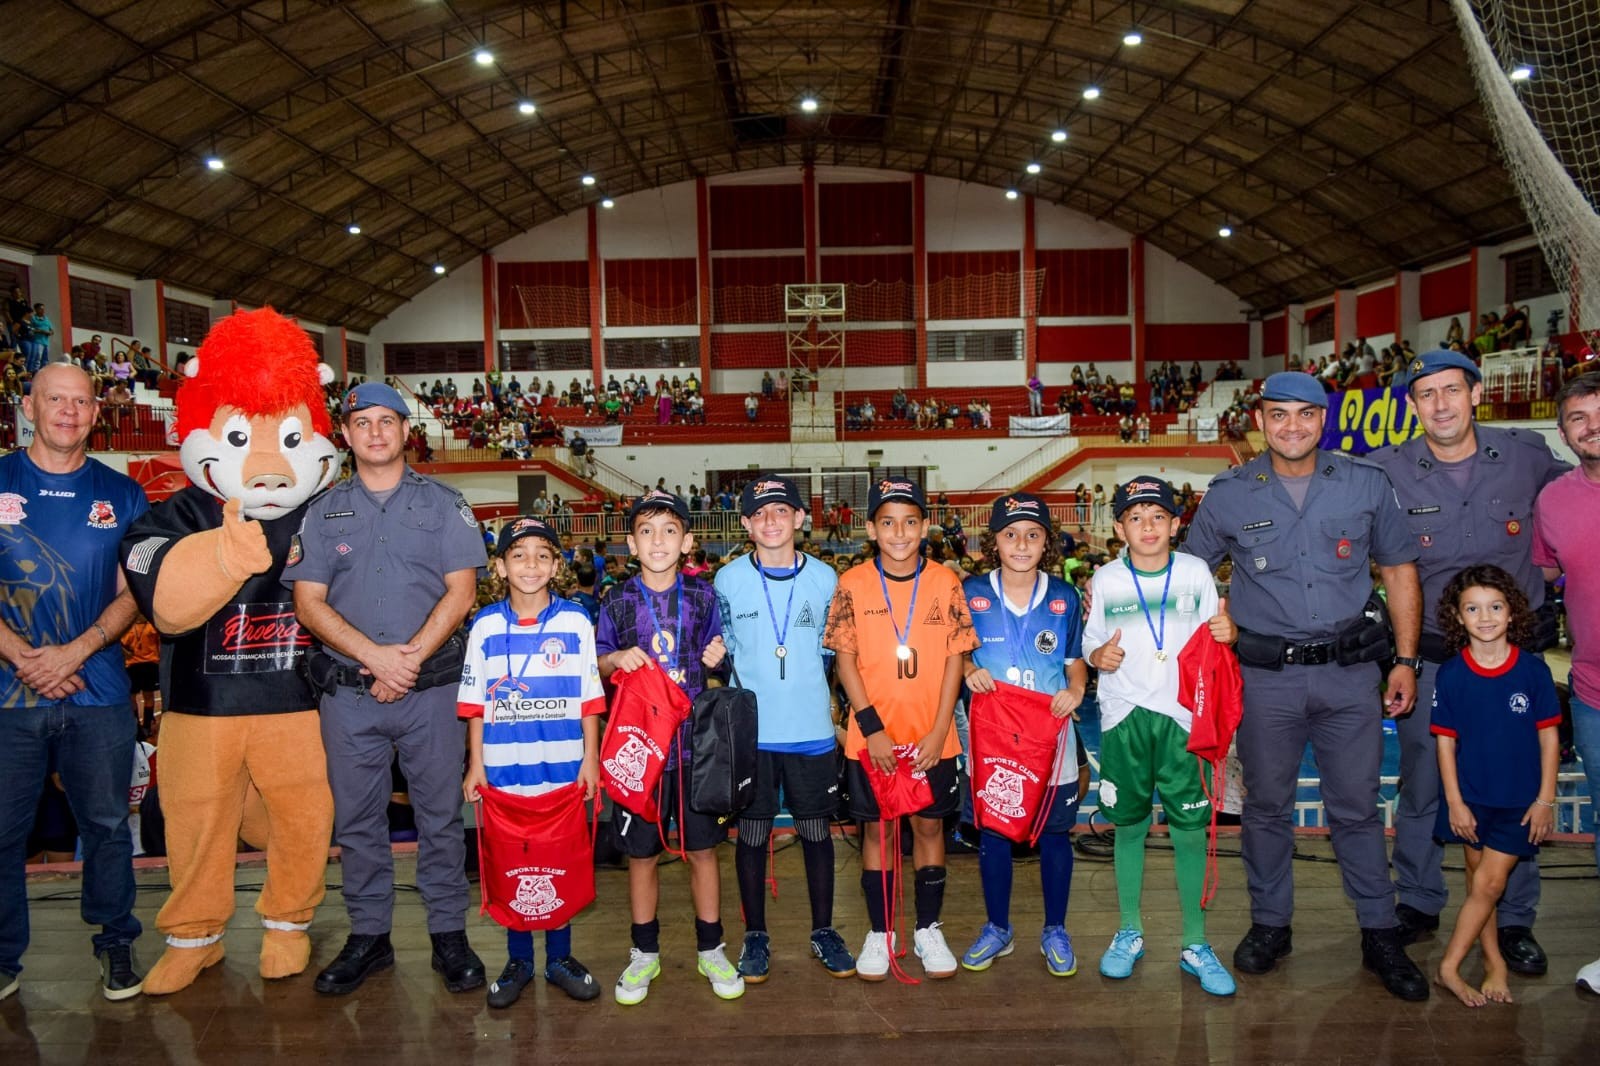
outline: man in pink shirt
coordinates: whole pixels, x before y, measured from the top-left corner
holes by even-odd
[[[1579,460],[1578,467],[1547,485],[1537,499],[1534,512],[1533,560],[1549,581],[1566,574],[1565,601],[1572,641],[1572,667],[1569,681],[1575,743],[1585,770],[1593,814],[1600,815],[1600,553],[1594,552],[1594,531],[1600,520],[1600,373],[1589,373],[1573,379],[1557,393],[1557,427],[1563,439]],[[1600,993],[1600,962],[1599,958],[1578,971],[1577,982],[1591,992]],[[1600,869],[1600,838],[1597,834],[1596,863]]]

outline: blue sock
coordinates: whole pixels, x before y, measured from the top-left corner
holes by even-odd
[[[572,938],[570,924],[557,929],[553,929],[545,931],[545,943],[547,962],[566,958],[571,955]]]
[[[532,933],[528,931],[507,929],[507,946],[508,956],[512,959],[521,959],[532,963],[534,959],[534,949]]]
[[[1046,926],[1064,925],[1068,904],[1074,861],[1074,851],[1069,833],[1046,833],[1040,836],[1038,843],[1044,904],[1044,922]]]
[[[979,863],[982,887],[988,921],[1000,929],[1009,929],[1009,909],[1013,880],[1012,841],[990,830],[983,830],[980,835],[979,850]]]

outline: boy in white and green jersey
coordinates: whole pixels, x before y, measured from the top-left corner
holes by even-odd
[[[1206,941],[1202,900],[1206,866],[1206,832],[1211,814],[1196,757],[1186,750],[1192,716],[1179,702],[1178,655],[1191,636],[1204,625],[1219,642],[1232,643],[1237,632],[1216,592],[1210,568],[1198,558],[1171,550],[1180,513],[1170,483],[1143,475],[1116,486],[1112,506],[1116,533],[1127,545],[1125,554],[1096,571],[1091,580],[1091,607],[1082,640],[1086,661],[1100,672],[1098,690],[1102,735],[1099,809],[1115,827],[1114,862],[1122,925],[1100,962],[1100,973],[1111,978],[1128,978],[1143,953],[1143,929],[1140,911],[1146,838],[1151,824],[1152,795],[1159,790],[1173,847],[1183,923],[1181,969],[1198,977],[1205,992],[1231,996],[1236,985]]]

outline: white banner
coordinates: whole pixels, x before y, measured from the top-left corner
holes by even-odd
[[[1218,424],[1218,419],[1213,415],[1212,417],[1199,417],[1195,418],[1196,442],[1215,442],[1219,441]]]
[[[1058,414],[1046,416],[1010,416],[1008,432],[1011,437],[1060,436],[1069,435],[1071,418],[1069,414]]]
[[[33,443],[34,435],[34,425],[24,414],[22,405],[19,401],[13,407],[15,415],[17,449],[26,449]]]
[[[623,442],[623,427],[619,424],[610,424],[597,426],[579,427],[563,427],[563,433],[569,447],[574,436],[580,432],[590,447],[601,446],[621,446]]]

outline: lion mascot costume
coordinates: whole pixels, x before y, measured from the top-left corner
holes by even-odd
[[[323,895],[333,813],[315,696],[297,669],[310,642],[293,615],[292,596],[279,581],[309,500],[334,480],[340,466],[322,386],[332,378],[298,324],[270,309],[235,313],[217,322],[184,371],[187,376],[176,397],[180,457],[191,484],[133,524],[122,546],[123,565],[139,607],[161,633],[163,717],[159,764],[172,892],[156,918],[168,946],[143,983],[146,995],[178,992],[225,955],[222,936],[233,913],[236,853],[247,796],[258,791],[266,816],[266,878],[256,906],[265,929],[258,963],[262,978],[281,979],[304,971],[310,959],[309,922]]]

